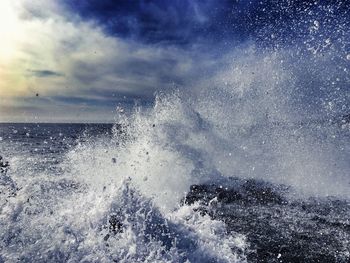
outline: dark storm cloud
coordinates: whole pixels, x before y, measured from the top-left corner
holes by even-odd
[[[180,0],[170,1],[133,1],[91,0],[85,1],[76,0],[64,2],[70,9],[77,13],[84,19],[93,19],[99,22],[109,34],[124,37],[136,38],[148,43],[157,43],[162,42],[180,44],[186,44],[198,38],[203,37],[204,33],[211,33],[215,32],[224,25],[223,21],[227,16],[222,16],[222,12],[230,12],[227,1],[221,1],[219,5],[217,1],[209,0],[199,2],[195,1],[184,1]]]
[[[293,39],[297,39],[306,34],[312,22],[316,19],[327,17],[328,21],[322,21],[329,26],[336,26],[330,21],[337,17],[347,15],[349,1],[335,0],[308,1],[292,0],[267,0],[263,1],[251,0],[223,0],[219,1],[213,0],[194,1],[190,0],[119,1],[111,0],[65,0],[65,5],[73,12],[78,14],[84,19],[92,19],[96,21],[111,35],[136,39],[148,43],[162,43],[179,45],[188,44],[198,41],[213,43],[213,41],[228,41],[232,42],[245,40],[250,37],[260,38],[261,42],[273,35],[274,39],[279,37],[287,42]]]
[[[134,105],[135,101],[139,101],[143,104],[143,97],[135,96],[129,96],[126,92],[125,94],[117,92],[105,91],[101,90],[99,91],[95,91],[91,93],[92,97],[91,98],[85,97],[61,96],[56,96],[50,97],[50,100],[55,103],[66,105],[84,105],[88,106],[93,105],[99,107],[115,108],[118,103],[129,104]]]
[[[264,26],[265,21],[275,18],[266,13],[269,5],[257,1],[221,0],[222,1],[212,0],[195,1],[187,0],[159,0],[149,1],[145,0],[137,1],[90,0],[69,0],[71,1],[64,1],[69,10],[80,15],[84,19],[92,19],[96,21],[104,28],[107,33],[121,37],[136,39],[145,43],[184,45],[196,42],[206,42],[211,45],[215,41],[223,41],[228,39],[232,41],[240,41],[249,37],[256,28]],[[257,14],[263,17],[268,17],[264,21],[256,18]]]
[[[50,77],[60,77],[64,76],[64,74],[57,72],[49,70],[28,70],[28,73],[33,76],[41,78]]]

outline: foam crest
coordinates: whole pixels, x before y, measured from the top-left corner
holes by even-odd
[[[44,262],[50,261],[61,262],[72,262],[97,261],[110,262],[114,261],[123,262],[186,262],[246,262],[244,251],[248,248],[244,236],[231,234],[227,235],[225,226],[223,222],[212,220],[207,216],[202,216],[195,212],[195,207],[185,207],[173,213],[163,214],[154,205],[152,201],[144,197],[132,187],[129,180],[121,182],[119,186],[112,184],[100,191],[80,186],[74,182],[61,180],[48,182],[40,180],[35,182],[21,192],[16,201],[9,204],[2,214],[1,221],[1,231],[2,259],[8,261],[14,260]],[[24,199],[29,195],[28,200]]]

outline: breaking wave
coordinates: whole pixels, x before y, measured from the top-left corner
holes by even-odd
[[[42,156],[33,157],[33,153],[26,153],[22,156],[10,155],[11,170],[1,174],[1,194],[7,198],[1,200],[0,230],[1,244],[0,262],[49,262],[245,262],[252,248],[245,235],[228,228],[225,222],[214,218],[202,209],[200,202],[185,202],[194,185],[216,185],[224,189],[243,186],[232,178],[261,181],[271,183],[286,201],[312,197],[332,197],[348,200],[350,196],[350,134],[348,114],[349,106],[349,84],[347,54],[334,54],[332,50],[321,55],[311,53],[301,55],[295,50],[265,50],[249,45],[228,56],[223,69],[188,93],[180,90],[158,95],[152,107],[135,106],[130,112],[122,108],[117,109],[116,123],[111,135],[95,136],[81,136],[56,164],[58,171],[52,173],[48,167],[39,171],[32,168],[41,162]],[[206,205],[208,209],[218,203],[214,195]]]

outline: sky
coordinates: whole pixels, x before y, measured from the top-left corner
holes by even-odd
[[[345,21],[349,18],[348,10],[350,5],[347,1],[337,1],[261,0],[142,0],[138,1],[96,0],[0,0],[0,122],[113,122],[116,107],[121,105],[128,108],[137,103],[144,105],[151,105],[157,92],[167,92],[175,89],[190,90],[198,88],[208,79],[215,79],[227,65],[232,53],[241,51],[243,46],[252,46],[270,49],[292,46],[308,46],[316,37],[310,38],[305,42],[305,34],[312,34],[312,28],[318,28],[320,23],[327,30],[333,29],[332,41],[342,45],[342,50],[350,48],[348,42],[343,41],[349,32]],[[327,43],[329,36],[318,30],[318,38]],[[347,51],[340,56],[347,57]],[[321,46],[328,48],[328,44]]]

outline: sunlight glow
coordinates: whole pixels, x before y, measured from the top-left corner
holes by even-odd
[[[19,19],[15,11],[15,5],[16,1],[6,0],[0,0],[0,35],[1,39],[0,58],[0,65],[3,66],[8,63],[12,60],[18,51],[18,45],[22,37],[24,37],[24,33]]]
[[[20,65],[18,65],[19,59],[21,55],[20,43],[26,38],[24,27],[19,18],[15,8],[18,1],[6,0],[0,0],[0,37],[1,41],[0,48],[0,97],[18,95],[23,92],[24,80],[21,76],[20,69]]]

